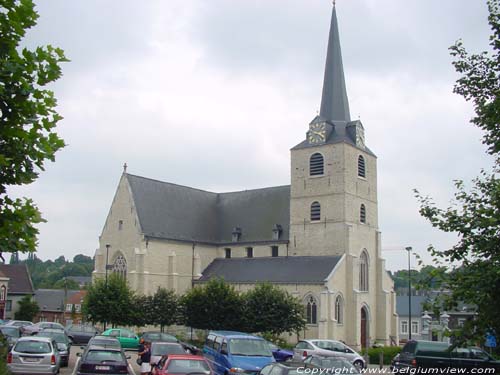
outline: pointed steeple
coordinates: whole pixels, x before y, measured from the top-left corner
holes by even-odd
[[[337,18],[335,4],[334,2],[332,13],[325,70],[320,115],[323,118],[331,122],[338,121],[350,121],[350,115],[343,68]]]

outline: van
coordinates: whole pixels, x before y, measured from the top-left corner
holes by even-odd
[[[263,338],[239,332],[231,331],[211,331],[208,336],[203,348],[203,354],[210,363],[215,374],[220,375],[229,375],[243,373],[246,375],[255,375],[266,365],[275,361],[271,350],[268,344]]]

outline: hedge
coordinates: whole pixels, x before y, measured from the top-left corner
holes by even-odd
[[[379,353],[382,352],[383,354],[383,361],[384,365],[389,365],[394,357],[401,351],[401,347],[397,346],[385,346],[381,347],[376,347],[368,349],[369,363],[372,364],[380,364]]]

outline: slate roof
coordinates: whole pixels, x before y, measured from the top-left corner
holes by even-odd
[[[419,317],[423,314],[423,310],[422,305],[430,298],[426,296],[411,296],[411,302],[412,308],[411,312],[413,317]],[[409,298],[406,294],[406,296],[396,296],[396,313],[400,316],[409,316]]]
[[[283,231],[280,240],[287,241],[289,230],[290,186],[283,186],[227,193],[215,193],[133,175],[125,174],[130,186],[140,225],[143,234],[150,237],[215,244],[231,243],[233,228],[240,227],[242,231],[239,243],[252,242],[272,241],[273,237],[273,224],[281,224]]]
[[[252,283],[261,282],[282,283],[319,284],[323,283],[341,259],[341,256],[292,256],[288,257],[267,257],[245,258],[215,258],[204,271],[201,277],[195,282],[205,282],[214,277],[221,277],[226,281],[230,283]]]
[[[65,297],[65,289],[39,289],[35,291],[35,295],[34,297],[41,310],[50,311],[64,311],[66,299],[66,295],[68,299],[72,296],[81,292],[78,290],[68,290]]]
[[[16,264],[10,265],[4,264],[0,264],[0,271],[4,276],[9,278],[8,287],[8,294],[33,294],[34,291],[32,283],[26,264]]]

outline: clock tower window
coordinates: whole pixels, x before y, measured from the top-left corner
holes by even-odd
[[[323,175],[324,173],[324,159],[322,154],[318,153],[315,153],[311,156],[310,161],[310,176]]]
[[[310,219],[312,221],[317,221],[321,220],[321,208],[320,203],[316,201],[311,204]]]
[[[365,160],[363,156],[361,155],[359,155],[358,160],[358,176],[364,178],[366,178],[366,169]]]

